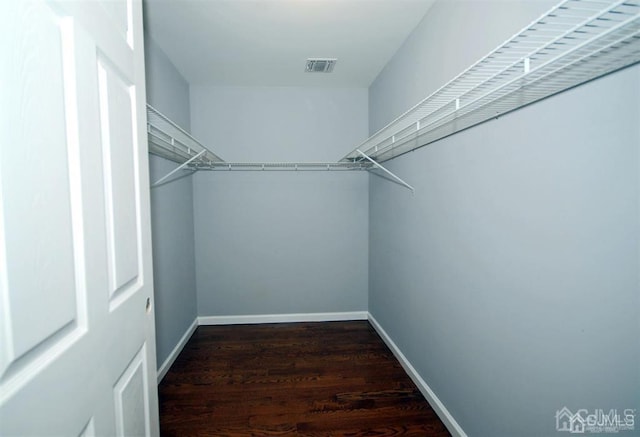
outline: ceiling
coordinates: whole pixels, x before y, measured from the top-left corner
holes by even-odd
[[[145,0],[145,26],[148,33],[166,54],[189,83],[225,86],[294,86],[317,87],[368,87],[426,13],[434,0]],[[304,73],[305,63],[308,57],[338,58],[333,73]]]

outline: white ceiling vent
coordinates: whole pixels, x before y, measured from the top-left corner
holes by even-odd
[[[309,58],[306,62],[305,72],[310,73],[330,73],[332,72],[337,61],[337,58]]]

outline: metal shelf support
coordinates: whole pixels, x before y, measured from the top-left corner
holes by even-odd
[[[152,184],[150,188],[155,188],[174,174],[184,168],[188,166],[191,162],[195,160],[208,151],[204,149],[183,163],[158,180]]]
[[[373,164],[373,166],[382,170],[389,175],[395,180],[405,187],[409,189],[415,194],[415,188],[409,184],[399,177],[381,165],[364,153],[358,149],[357,152]]]

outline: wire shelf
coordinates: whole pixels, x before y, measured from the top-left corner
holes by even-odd
[[[147,128],[149,148],[149,152],[180,164],[177,170],[196,171],[200,170],[219,171],[223,170],[230,171],[328,171],[368,170],[374,165],[369,162],[226,162],[216,155],[189,134],[152,106],[147,104]],[[154,184],[159,185],[169,176],[174,175],[174,170]]]
[[[374,165],[367,162],[272,162],[213,162],[209,164],[196,164],[191,167],[200,170],[225,171],[318,171],[341,171],[368,170]]]
[[[179,170],[196,171],[200,170],[253,171],[326,171],[369,170],[373,165],[369,162],[226,162],[157,110],[150,105],[147,105],[147,128],[149,148],[149,152],[180,164]],[[154,184],[158,185],[165,180],[166,176]],[[173,175],[173,171],[167,176]]]
[[[224,161],[204,146],[189,134],[153,107],[147,104],[147,130],[148,136],[149,152],[178,163],[182,164],[192,159],[194,160],[188,165],[206,165],[217,162]],[[194,158],[204,150],[205,152],[195,159]]]
[[[636,0],[611,1],[565,0],[465,71],[373,135],[344,158],[342,162],[358,162],[362,159],[358,151],[362,151],[380,163],[467,128],[640,61],[640,3]]]

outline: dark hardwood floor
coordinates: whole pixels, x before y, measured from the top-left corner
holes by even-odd
[[[159,386],[161,434],[167,436],[412,436],[450,436],[447,430],[392,354],[367,321],[221,326],[200,326]]]

